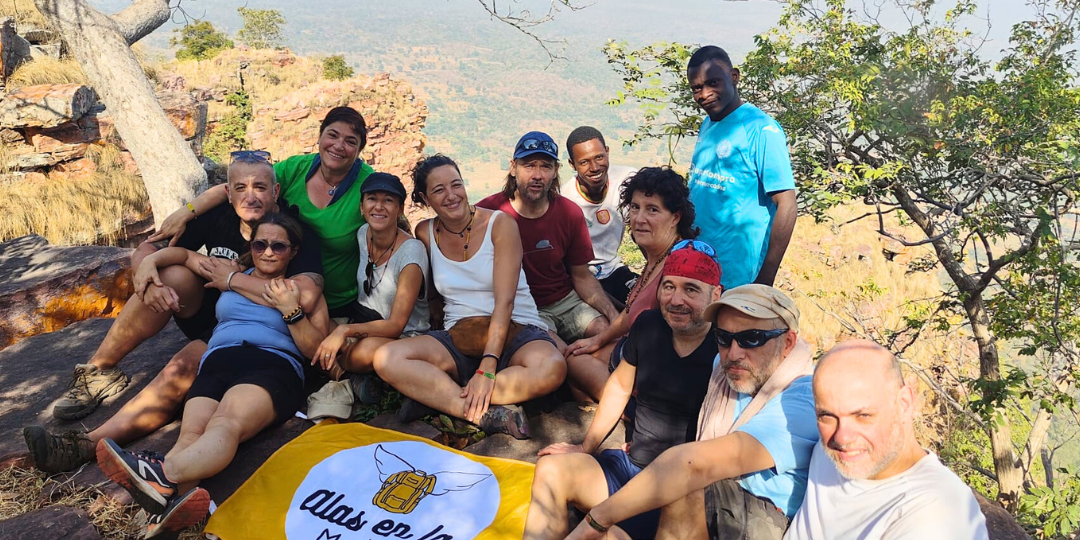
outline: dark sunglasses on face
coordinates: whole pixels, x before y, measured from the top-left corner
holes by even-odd
[[[770,330],[751,329],[733,333],[717,328],[715,334],[717,343],[720,348],[730,348],[733,341],[738,343],[739,347],[745,349],[751,349],[761,347],[771,340],[787,333],[789,329],[785,328]]]
[[[264,162],[269,163],[272,155],[269,152],[260,150],[241,150],[237,151],[231,152],[230,157],[232,162],[260,163]]]
[[[694,250],[702,253],[710,257],[715,257],[716,255],[715,250],[708,244],[699,240],[687,239],[675,244],[672,248],[673,251],[689,247]]]
[[[252,253],[257,254],[263,254],[268,246],[276,256],[282,256],[291,248],[290,244],[278,241],[268,243],[266,240],[255,240],[251,242]]]
[[[549,141],[536,139],[528,139],[519,144],[519,149],[524,150],[535,150],[539,148],[556,155],[558,154],[558,149],[557,145]]]

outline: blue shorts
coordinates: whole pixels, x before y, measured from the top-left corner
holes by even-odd
[[[630,460],[628,454],[620,449],[609,449],[601,452],[596,459],[603,470],[608,487],[609,497],[619,490],[635,476],[643,470]],[[660,509],[655,509],[628,519],[617,524],[634,539],[651,539],[655,537],[661,513]]]
[[[455,363],[457,372],[455,382],[464,387],[473,376],[480,365],[481,359],[467,356],[457,349],[448,330],[433,330],[425,334],[439,341],[447,349]],[[554,346],[554,342],[546,331],[534,325],[524,325],[513,338],[506,343],[502,354],[497,364],[496,373],[508,367],[513,356],[522,346],[534,341],[546,341]]]

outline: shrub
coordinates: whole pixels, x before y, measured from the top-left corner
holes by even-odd
[[[330,56],[323,61],[323,75],[325,79],[332,80],[344,80],[352,77],[354,73],[353,68],[346,63],[343,55],[339,54]]]
[[[180,46],[175,55],[178,60],[204,60],[212,58],[223,50],[233,48],[234,44],[224,33],[219,31],[208,21],[201,21],[193,24],[187,24],[180,29],[173,29],[174,34],[179,34],[179,39],[175,36],[170,39],[170,46]]]

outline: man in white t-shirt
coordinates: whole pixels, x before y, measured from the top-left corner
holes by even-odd
[[[572,131],[567,140],[568,162],[577,174],[560,188],[562,195],[579,206],[585,217],[593,247],[594,258],[590,263],[590,268],[606,292],[621,305],[625,303],[630,290],[639,276],[623,264],[618,253],[625,229],[625,218],[619,207],[621,185],[637,171],[626,166],[609,166],[609,150],[601,133],[593,127],[581,126]]]
[[[933,454],[923,449],[915,438],[913,423],[916,399],[913,387],[905,384],[897,359],[886,349],[870,341],[851,340],[834,347],[820,362],[813,377],[813,389],[821,438],[813,453],[805,499],[785,535],[784,540],[822,539],[841,540],[884,539],[953,540],[984,540],[988,538],[984,517],[971,490]]]

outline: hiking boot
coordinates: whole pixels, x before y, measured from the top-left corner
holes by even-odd
[[[177,492],[177,484],[167,479],[163,469],[163,457],[154,451],[130,452],[123,449],[114,441],[106,438],[98,442],[96,451],[97,461],[102,472],[114,482],[127,490],[139,506],[154,514],[163,514],[171,499]]]
[[[398,420],[402,423],[409,423],[420,419],[426,416],[440,414],[436,410],[410,398],[404,398],[397,414]]]
[[[357,400],[366,405],[374,405],[380,403],[384,392],[380,381],[377,376],[371,373],[363,374],[351,374],[349,378],[349,383],[353,394]]]
[[[95,444],[90,440],[85,432],[75,430],[67,431],[58,435],[51,434],[42,426],[34,425],[23,428],[23,435],[36,468],[51,475],[57,473],[71,471],[95,459]]]
[[[478,424],[486,434],[505,433],[519,440],[529,439],[528,419],[522,407],[515,405],[496,406],[488,408]]]
[[[75,420],[86,416],[93,412],[105,398],[112,396],[122,391],[129,384],[129,378],[117,367],[103,371],[91,364],[78,364],[75,368],[67,393],[54,405],[53,416],[60,420]]]
[[[196,488],[179,497],[173,497],[166,506],[164,512],[160,514],[151,514],[147,521],[147,528],[144,538],[151,538],[159,534],[178,531],[196,525],[201,522],[208,512],[210,504],[210,496],[204,488]]]

